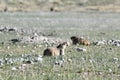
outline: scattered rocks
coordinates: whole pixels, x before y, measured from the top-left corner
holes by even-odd
[[[38,36],[34,35],[32,36],[25,36],[21,38],[15,39],[11,39],[11,41],[10,39],[11,43],[16,44],[14,43],[28,44],[40,44],[48,46],[51,46],[56,45],[62,42],[63,42],[63,40],[59,38],[48,37],[42,36],[36,35]]]
[[[55,65],[60,65],[61,63],[57,61],[55,61]]]
[[[16,32],[17,30],[18,29],[10,28],[9,27],[8,32]]]
[[[21,64],[18,68],[19,70],[24,71],[28,66],[28,64]]]
[[[5,32],[3,33],[7,32],[5,33],[10,32],[11,32],[15,33],[18,37],[19,38],[14,38],[10,40],[9,41],[14,44],[16,43],[20,43],[25,44],[23,43],[28,44],[35,43],[39,44],[43,44],[47,46],[51,46],[56,45],[62,42],[63,42],[63,40],[59,38],[56,38],[48,36],[46,37],[47,36],[43,36],[43,34],[39,32],[35,31],[37,30],[33,30],[19,29],[15,28],[3,27],[4,28],[0,28],[0,32],[2,33]]]
[[[16,28],[12,28],[4,27],[0,29],[0,32],[17,32],[17,29]]]
[[[119,47],[120,45],[120,40],[110,40],[109,39],[108,44],[111,44]]]
[[[36,58],[36,62],[42,62],[43,60],[42,56],[39,56]]]
[[[10,40],[11,42],[12,43],[14,44],[20,42],[22,40],[18,39],[12,39]]]
[[[43,60],[42,56],[40,55],[35,55],[31,54],[33,55],[28,54],[24,54],[22,55],[21,55],[17,57],[11,56],[13,55],[9,56],[5,56],[4,58],[0,59],[0,67],[4,66],[2,65],[10,64],[11,65],[17,62],[18,63],[30,64],[34,64],[36,62],[42,62]],[[13,69],[14,69],[14,68],[13,67]]]
[[[65,62],[64,58],[63,60],[60,60],[56,61],[55,60],[54,67],[56,66],[57,68],[57,66],[62,67],[64,66]]]
[[[98,46],[105,45],[112,45],[120,47],[120,40],[101,40],[94,43],[94,44]]]
[[[106,43],[106,41],[105,40],[102,40],[95,42],[95,45],[99,46],[107,44]]]

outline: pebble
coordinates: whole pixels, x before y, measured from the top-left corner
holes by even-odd
[[[76,48],[76,50],[80,52],[81,51],[86,52],[88,50],[84,48]]]

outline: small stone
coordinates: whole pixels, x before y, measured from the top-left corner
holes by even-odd
[[[10,70],[16,71],[18,69],[16,67],[12,67],[12,69]]]
[[[43,58],[42,57],[38,57],[37,60],[38,62],[42,62],[43,60]]]
[[[57,61],[56,60],[55,65],[59,65],[61,64]]]
[[[119,43],[115,43],[115,47],[116,46],[120,47],[120,44]]]
[[[112,69],[108,69],[110,73],[111,71],[112,73]]]
[[[100,46],[105,44],[105,41],[99,41],[95,43],[95,45]]]
[[[84,48],[76,48],[77,51],[81,51],[86,52],[88,50]]]
[[[71,62],[72,62],[72,59],[69,59],[66,61]]]

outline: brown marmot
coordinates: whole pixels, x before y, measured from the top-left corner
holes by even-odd
[[[64,42],[60,44],[56,47],[51,47],[44,50],[43,55],[44,56],[55,56],[64,55],[64,51],[67,46],[69,46],[69,42]]]
[[[72,42],[74,45],[79,44],[88,46],[89,44],[90,46],[90,41],[82,38],[80,38],[76,36],[72,36],[71,38]]]

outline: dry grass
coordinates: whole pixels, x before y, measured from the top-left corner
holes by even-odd
[[[5,11],[6,7],[7,9],[7,11],[13,12],[17,11],[21,12],[19,11],[50,11],[51,7],[52,9],[53,7],[54,11],[94,11],[107,12],[105,11],[112,12],[120,12],[120,1],[118,0],[99,0],[101,1],[93,0],[64,0],[66,1],[59,0],[53,0],[51,1],[47,0],[49,1],[45,0],[28,0],[30,1],[26,0],[9,0],[11,1],[7,0],[9,1],[0,0],[0,11]]]

